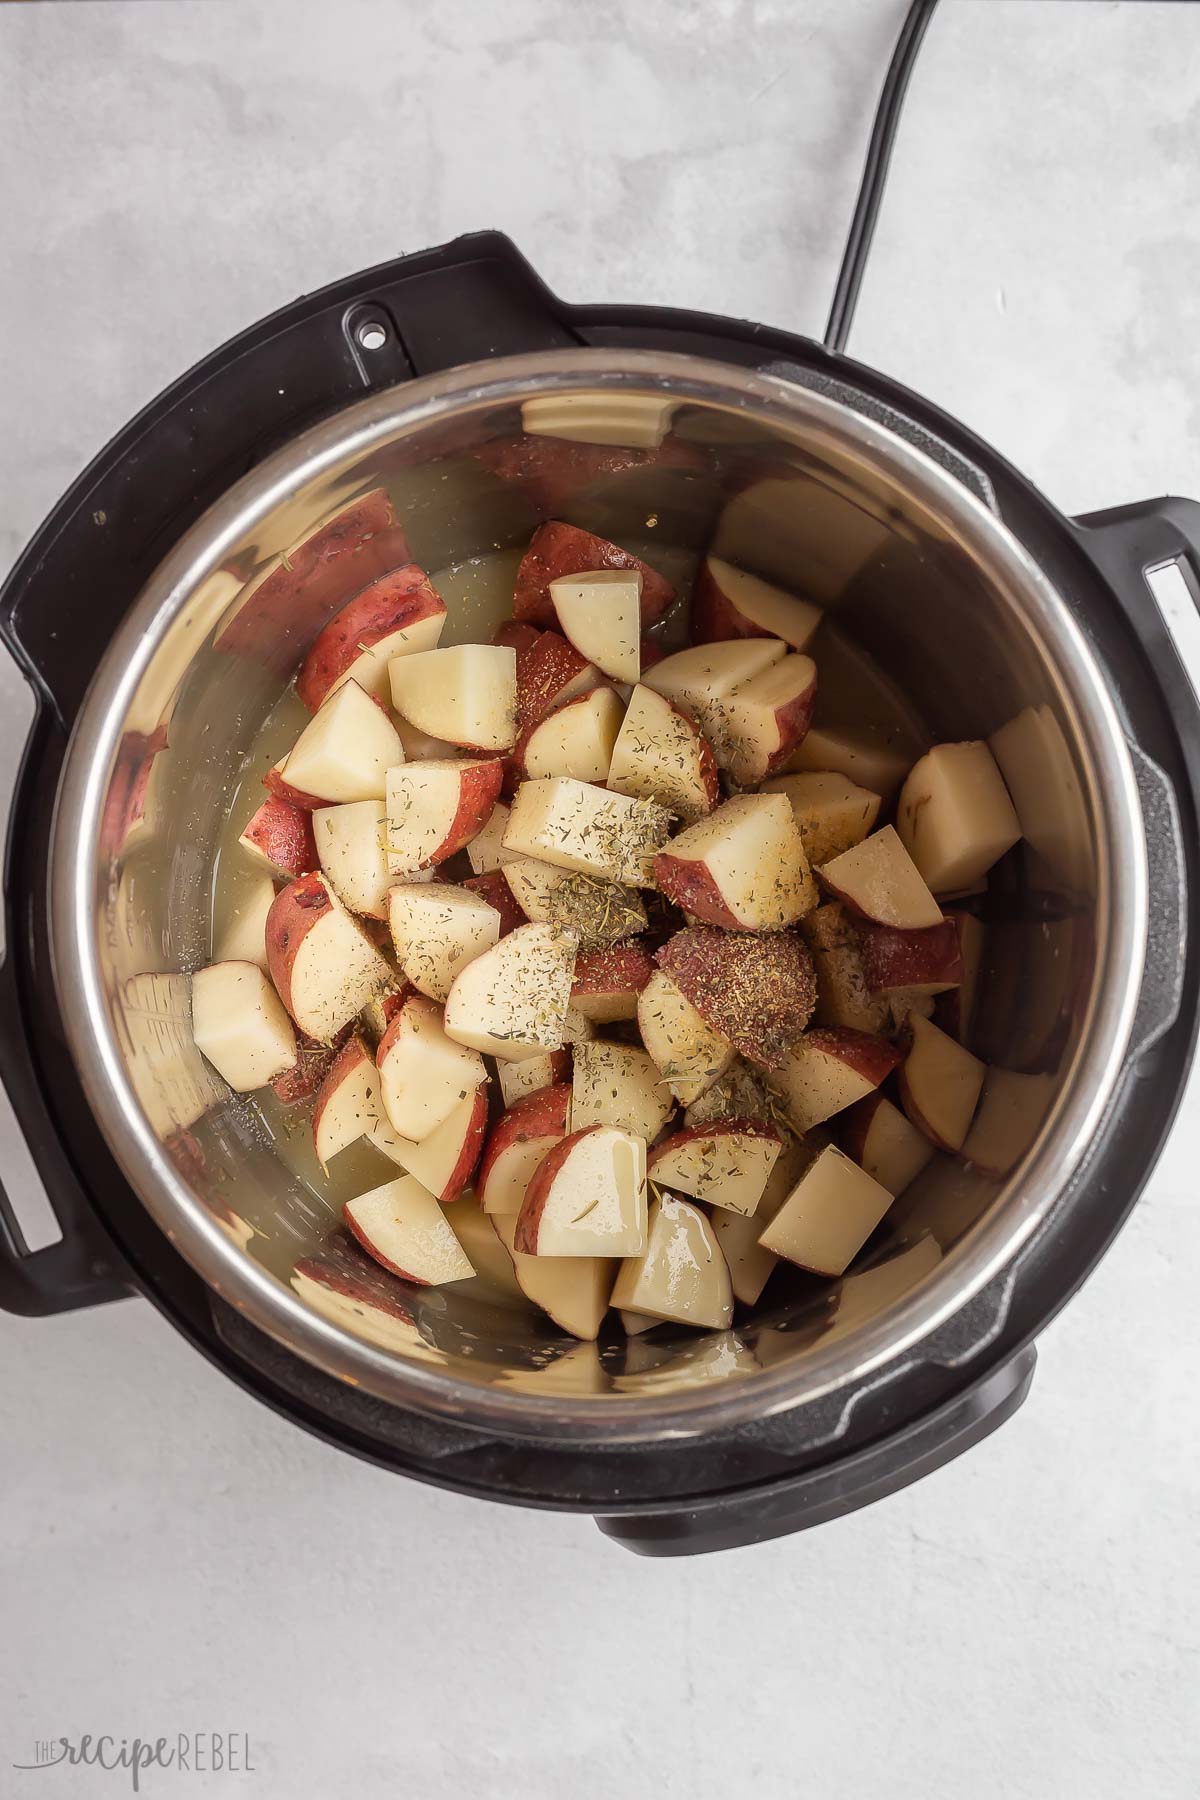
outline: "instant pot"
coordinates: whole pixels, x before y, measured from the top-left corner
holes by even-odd
[[[595,1514],[604,1531],[635,1550],[664,1555],[752,1542],[818,1523],[897,1490],[982,1439],[1019,1406],[1033,1377],[1036,1335],[1093,1268],[1146,1183],[1182,1095],[1197,1027],[1199,718],[1193,693],[1145,578],[1175,560],[1197,591],[1200,505],[1168,498],[1071,521],[967,429],[892,381],[806,339],[724,318],[656,309],[564,306],[501,235],[481,234],[362,273],[283,309],[198,365],[124,429],[55,508],[4,587],[0,626],[37,706],[11,808],[5,879],[6,955],[0,975],[0,1075],[62,1230],[62,1241],[31,1253],[0,1194],[0,1305],[40,1316],[142,1293],[228,1375],[299,1426],[392,1470],[482,1498]],[[305,607],[283,619],[262,608],[263,576],[354,497],[385,489],[414,556],[450,593],[451,633],[488,635],[472,608],[472,569],[524,545],[540,519],[558,516],[684,565],[711,548],[822,603],[840,650],[817,724],[861,723],[885,687],[936,740],[1018,732],[1025,839],[967,904],[987,931],[972,1049],[1038,1102],[1012,1111],[1005,1155],[985,1167],[938,1154],[840,1284],[781,1269],[729,1333],[654,1332],[582,1345],[472,1285],[420,1291],[390,1280],[353,1249],[330,1206],[259,1112],[218,1082],[191,1042],[188,974],[210,957],[212,860],[250,741],[318,628],[350,594],[314,580]],[[666,432],[626,444],[525,435],[523,404],[571,396],[669,403]],[[856,678],[855,645],[870,647],[875,674]]]

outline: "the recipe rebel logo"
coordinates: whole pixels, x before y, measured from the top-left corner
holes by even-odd
[[[84,1734],[74,1739],[64,1736],[36,1740],[32,1761],[13,1761],[12,1768],[22,1771],[36,1771],[64,1765],[99,1769],[112,1773],[125,1773],[133,1793],[140,1793],[142,1775],[151,1770],[191,1773],[255,1774],[249,1734],[230,1732],[182,1732],[150,1739]]]

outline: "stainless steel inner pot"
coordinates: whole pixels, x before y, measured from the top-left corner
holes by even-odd
[[[524,1435],[611,1441],[699,1433],[802,1404],[856,1382],[935,1330],[1013,1261],[1080,1163],[1121,1070],[1143,964],[1147,913],[1146,851],[1130,756],[1101,674],[1060,596],[988,506],[923,453],[833,398],[766,376],[679,355],[570,349],[464,367],[365,399],[298,439],[234,486],[175,547],[136,602],[97,672],[67,755],[52,851],[52,942],[61,1009],[92,1107],[133,1189],[172,1242],[222,1297],[309,1362],[386,1400]],[[828,607],[815,652],[822,679],[817,723],[854,722],[915,756],[924,741],[987,735],[1012,721],[1025,842],[992,874],[987,948],[973,1048],[991,1067],[1027,1077],[1008,1111],[1002,1173],[937,1156],[842,1283],[776,1276],[753,1322],[721,1335],[670,1331],[605,1352],[558,1336],[544,1320],[480,1294],[478,1283],[415,1292],[347,1265],[337,1246],[338,1206],[307,1174],[299,1139],[308,1127],[226,1093],[191,1043],[188,974],[210,957],[214,859],[232,806],[248,814],[262,771],[245,769],[246,751],[332,604],[263,662],[213,647],[220,630],[252,604],[256,579],[349,497],[385,485],[413,549],[452,608],[445,642],[489,635],[503,576],[541,516],[559,516],[619,540],[683,576],[707,547]],[[673,403],[662,445],[629,453],[520,437],[526,399],[617,393]]]

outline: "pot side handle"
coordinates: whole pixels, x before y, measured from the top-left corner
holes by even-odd
[[[1030,1343],[949,1404],[920,1419],[899,1433],[828,1464],[742,1494],[727,1494],[683,1508],[667,1504],[651,1513],[599,1517],[599,1530],[629,1550],[645,1556],[684,1556],[745,1547],[802,1531],[838,1518],[894,1493],[942,1467],[990,1435],[1019,1409],[1029,1391],[1036,1363],[1036,1348]]]
[[[1177,733],[1191,794],[1180,790],[1138,744],[1129,743],[1143,816],[1152,902],[1145,970],[1131,1041],[1131,1056],[1138,1057],[1170,1029],[1180,1013],[1186,988],[1188,939],[1200,925],[1194,914],[1200,894],[1189,894],[1187,844],[1194,840],[1200,809],[1200,701],[1149,580],[1151,574],[1175,564],[1194,605],[1200,610],[1200,501],[1176,496],[1166,496],[1082,516],[1073,522],[1083,549],[1108,580],[1155,668]]]
[[[48,703],[34,684],[21,682],[27,672],[0,653],[0,704],[10,728],[4,737],[0,759],[0,818],[7,822],[0,918],[0,1270],[0,1310],[32,1316],[70,1311],[126,1296],[132,1291],[130,1276],[90,1204],[65,1151],[52,1116],[42,1073],[35,1068],[25,1016],[38,997],[24,991],[12,945],[29,926],[14,904],[10,871],[14,860],[36,854],[13,798],[21,780],[37,782],[49,737],[56,729]],[[21,706],[23,686],[34,704]],[[28,723],[28,735],[22,740],[21,723]]]

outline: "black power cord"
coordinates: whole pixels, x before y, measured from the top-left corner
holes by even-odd
[[[864,169],[823,341],[830,351],[843,351],[850,331],[881,204],[901,112],[912,70],[938,0],[912,0],[894,51],[876,111]]]

